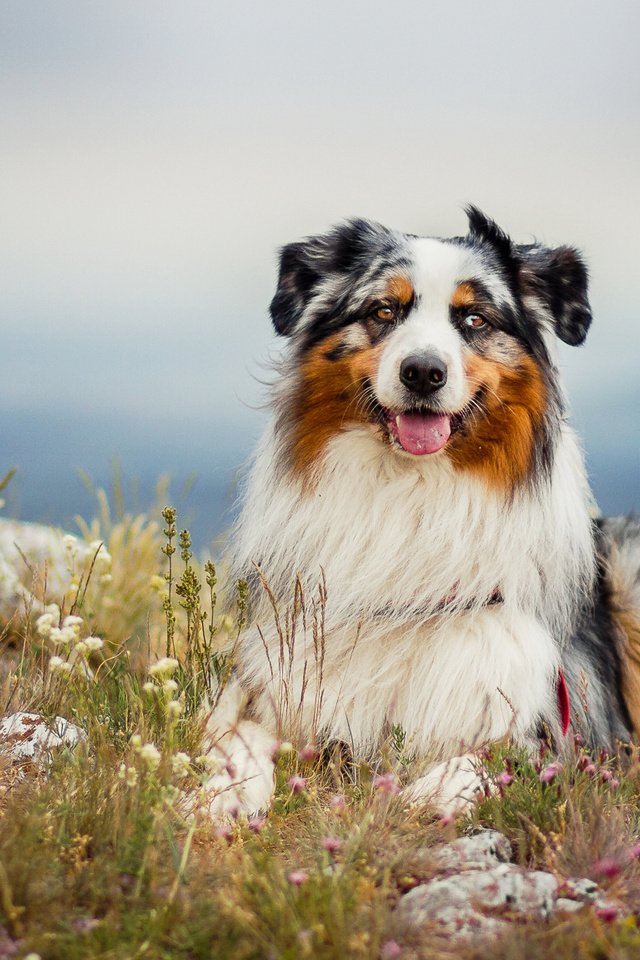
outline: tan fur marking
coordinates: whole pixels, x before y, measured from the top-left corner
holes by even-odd
[[[461,309],[473,306],[476,301],[476,293],[472,284],[465,282],[458,285],[452,296],[451,304],[454,308]]]
[[[392,300],[398,302],[401,306],[405,306],[413,300],[415,293],[413,285],[407,277],[402,275],[397,275],[390,278],[386,287],[386,295]]]
[[[295,470],[310,479],[314,465],[330,439],[351,424],[370,422],[367,403],[363,391],[364,382],[374,376],[382,344],[355,350],[336,360],[328,360],[325,354],[340,344],[342,334],[337,334],[328,338],[310,351],[301,366],[299,382],[292,406],[293,434],[293,465]]]
[[[634,607],[630,601],[628,588],[619,575],[616,560],[616,548],[614,547],[608,564],[607,575],[612,592],[611,601],[611,609],[614,621],[618,629],[618,651],[620,659],[622,693],[632,725],[635,736],[640,738],[640,610]]]
[[[467,361],[466,372],[471,384],[472,393],[484,387],[484,414],[476,418],[472,412],[464,430],[453,437],[449,446],[449,455],[456,468],[469,471],[483,478],[488,485],[501,490],[511,489],[525,478],[531,465],[534,451],[535,433],[543,418],[546,405],[546,389],[538,367],[530,357],[523,353],[512,367],[492,359],[474,355]]]

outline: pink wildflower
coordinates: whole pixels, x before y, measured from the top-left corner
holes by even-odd
[[[387,773],[385,774],[374,776],[373,785],[374,789],[381,793],[392,795],[398,794],[400,790],[396,776],[392,773]]]
[[[288,785],[293,793],[300,793],[306,789],[307,782],[306,778],[296,775],[292,775],[288,780]]]
[[[338,812],[342,811],[346,807],[346,802],[344,796],[340,794],[336,794],[330,798],[330,804],[331,808]]]
[[[323,848],[330,853],[335,853],[340,849],[342,845],[342,841],[340,838],[329,836],[323,838],[322,843]]]
[[[552,784],[554,781],[560,769],[560,764],[556,763],[551,763],[540,771],[539,778],[542,783]]]
[[[619,910],[617,906],[611,904],[596,910],[596,916],[606,923],[612,923],[619,917]]]
[[[288,875],[288,882],[295,886],[300,886],[308,880],[308,875],[306,871],[302,869],[291,871]]]
[[[612,772],[608,769],[600,769],[600,776],[602,780],[606,782],[612,780],[613,776]]]
[[[257,816],[248,820],[247,827],[253,832],[257,834],[261,832],[264,827],[266,823],[266,817],[262,816]]]
[[[314,760],[318,756],[318,752],[316,748],[312,745],[308,744],[304,748],[300,750],[298,756],[301,761],[305,762]]]
[[[513,777],[508,771],[504,771],[496,778],[498,783],[504,785],[508,785],[513,782]]]
[[[628,856],[632,859],[636,859],[640,858],[640,843],[631,848],[628,852]]]
[[[231,839],[233,832],[232,827],[228,824],[223,824],[218,827],[216,831],[216,835],[220,838],[228,841]]]
[[[394,960],[401,956],[402,950],[401,946],[394,940],[388,940],[381,946],[380,956],[381,960]]]
[[[616,876],[620,871],[620,865],[619,861],[611,857],[607,857],[595,862],[592,866],[592,871],[596,874],[610,879]]]

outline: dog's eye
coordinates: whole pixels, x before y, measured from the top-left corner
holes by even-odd
[[[488,325],[485,319],[481,316],[477,314],[470,314],[464,318],[463,325],[469,329],[476,331],[485,329]]]
[[[374,310],[373,315],[377,320],[385,323],[393,321],[396,315],[392,307],[388,306],[380,306]]]

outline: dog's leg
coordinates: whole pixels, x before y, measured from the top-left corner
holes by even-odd
[[[274,755],[277,744],[266,728],[250,720],[241,719],[247,697],[238,683],[232,680],[227,686],[215,707],[208,716],[205,734],[208,743],[207,758],[211,767],[211,775],[205,784],[205,807],[213,818],[256,814],[267,809],[270,805],[274,790]]]
[[[431,803],[438,809],[442,816],[455,816],[464,812],[485,795],[486,789],[490,787],[488,778],[477,755],[470,752],[439,764],[431,769],[428,773],[409,784],[402,792],[402,796],[409,804]]]

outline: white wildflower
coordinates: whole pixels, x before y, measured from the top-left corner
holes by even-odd
[[[59,622],[60,616],[60,608],[57,603],[52,603],[45,606],[44,613],[51,614],[56,622]]]
[[[142,745],[142,737],[138,734],[134,734],[130,740],[130,744],[134,749],[139,751]]]
[[[153,681],[148,681],[143,684],[142,690],[146,693],[151,695],[156,693],[158,689],[157,685]]]
[[[183,752],[177,752],[172,758],[172,771],[175,776],[182,777],[188,776],[190,772],[191,759],[189,755]]]
[[[36,630],[39,636],[46,639],[49,635],[54,623],[54,615],[51,613],[45,613],[36,619]]]
[[[62,537],[62,544],[65,550],[71,553],[77,553],[78,547],[78,538],[71,534],[67,534]]]
[[[170,719],[176,719],[182,714],[183,710],[183,706],[181,702],[177,700],[171,700],[167,705],[167,714]]]
[[[75,652],[77,656],[81,657],[85,657],[87,652],[88,652],[88,648],[86,642],[81,641],[76,644],[75,648]]]
[[[209,774],[213,775],[218,773],[223,769],[224,764],[221,758],[210,755],[199,755],[194,762],[203,767]]]
[[[83,618],[76,616],[70,615],[65,617],[62,624],[63,628],[70,628],[79,629],[83,622]]]
[[[104,642],[100,637],[94,636],[88,636],[84,641],[89,651],[94,652],[98,650],[103,648]]]
[[[49,668],[52,672],[69,673],[72,669],[72,664],[58,656],[52,656],[49,661]]]
[[[178,662],[175,658],[165,657],[150,667],[149,674],[154,677],[169,676],[177,670],[179,666]]]
[[[161,760],[161,754],[157,747],[152,743],[145,743],[140,749],[140,756],[150,770],[154,770],[159,764]]]
[[[127,768],[125,763],[124,762],[120,764],[118,771],[118,777],[120,780],[124,780],[126,776],[127,772]]]
[[[171,694],[178,691],[179,687],[178,683],[174,679],[169,679],[164,682],[162,686],[163,692],[167,694]]]
[[[135,768],[132,767],[127,768],[126,781],[126,785],[129,787],[134,787],[137,783],[138,776]]]

